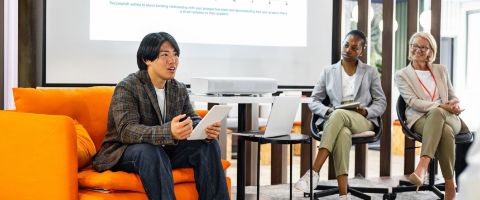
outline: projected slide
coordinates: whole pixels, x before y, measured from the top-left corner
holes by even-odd
[[[242,45],[265,46],[307,47],[307,0],[90,0],[90,40],[121,41],[140,41],[146,33],[163,31],[171,33],[180,43]]]

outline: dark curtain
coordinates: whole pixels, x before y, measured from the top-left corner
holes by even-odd
[[[42,79],[43,49],[42,43],[43,35],[43,10],[45,2],[42,0],[24,0],[18,2],[18,21],[19,25],[18,30],[18,79],[18,87],[32,87],[41,86]]]

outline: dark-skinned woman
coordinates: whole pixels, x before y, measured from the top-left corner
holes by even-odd
[[[352,134],[368,131],[372,131],[374,127],[379,125],[377,118],[382,115],[387,105],[385,96],[381,86],[379,75],[375,68],[361,62],[359,58],[366,50],[367,41],[363,32],[357,30],[353,30],[346,35],[342,43],[342,59],[337,63],[327,67],[323,71],[320,75],[320,79],[316,84],[312,93],[312,101],[309,106],[313,113],[321,117],[315,124],[323,127],[323,131],[322,138],[320,142],[319,150],[312,168],[295,184],[295,188],[307,192],[310,186],[310,173],[313,173],[313,180],[312,185],[315,188],[319,181],[319,177],[318,173],[328,156],[333,156],[335,171],[339,188],[340,199],[350,199],[347,190],[349,162],[349,154],[352,144]],[[352,109],[334,109],[335,106],[352,102],[360,102],[359,106]],[[325,106],[322,102],[328,98],[331,104]]]

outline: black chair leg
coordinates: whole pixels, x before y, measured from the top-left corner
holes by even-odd
[[[435,186],[431,186],[431,188],[430,188],[432,192],[436,194],[440,199],[444,199],[444,194]]]
[[[351,195],[359,198],[365,200],[371,200],[371,196],[365,194],[359,191],[352,188],[348,188],[348,193],[349,191]]]
[[[361,199],[370,200],[372,197],[364,193],[373,193],[384,194],[384,199],[395,199],[393,194],[389,193],[389,189],[387,188],[379,188],[359,187],[348,187],[347,189],[350,194]],[[339,194],[339,190],[337,186],[318,185],[315,189],[316,190],[322,190],[320,191],[314,192],[313,198],[315,199],[336,194]],[[310,197],[310,193],[304,193],[304,197]]]
[[[322,197],[328,196],[332,195],[337,194],[339,193],[339,189],[337,188],[333,188],[329,189],[323,190],[319,192],[314,192],[314,194],[313,198],[316,200]]]
[[[399,181],[399,186],[412,186],[413,184],[408,181],[402,180]]]

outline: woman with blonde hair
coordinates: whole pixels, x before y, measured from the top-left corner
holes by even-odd
[[[445,66],[438,64],[432,64],[436,56],[437,48],[436,41],[430,33],[418,32],[411,37],[409,43],[409,56],[410,64],[396,73],[395,82],[403,99],[404,99],[407,105],[405,113],[407,120],[407,126],[416,132],[422,135],[422,144],[420,160],[414,172],[407,179],[418,187],[422,185],[430,160],[436,155],[440,165],[445,182],[445,199],[455,199],[456,193],[454,179],[455,147],[455,134],[458,134],[461,128],[461,122],[458,116],[463,110],[459,106],[459,101],[455,94]]]

